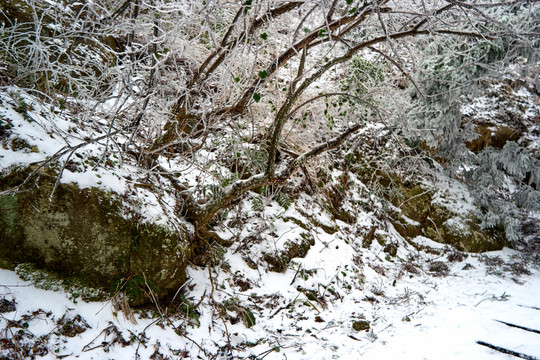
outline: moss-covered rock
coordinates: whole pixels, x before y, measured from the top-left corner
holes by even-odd
[[[385,189],[380,194],[393,205],[395,210],[389,212],[392,224],[398,233],[407,240],[413,239],[419,236],[424,236],[438,242],[451,245],[461,251],[474,252],[481,252],[501,249],[509,244],[504,235],[503,229],[495,229],[487,230],[480,227],[477,217],[473,214],[464,214],[458,209],[453,209],[435,202],[432,190],[412,181],[404,182],[395,174],[390,171],[385,172],[371,165],[365,161],[358,160],[358,164],[351,167],[352,171],[364,182],[369,185]],[[369,246],[374,234],[370,232],[364,240],[364,246]],[[500,130],[501,134],[510,134],[509,130]],[[391,254],[396,250],[390,247],[386,249]],[[379,241],[382,246],[387,246],[386,242]],[[500,139],[495,142],[505,142]]]
[[[397,256],[397,249],[398,251],[397,245],[393,244],[387,244],[383,249],[384,252],[393,257]]]
[[[474,131],[478,134],[477,138],[467,143],[467,146],[471,151],[478,152],[490,146],[491,146],[497,149],[502,149],[507,142],[512,141],[517,141],[521,135],[520,131],[503,125],[495,126],[483,124],[476,127]]]
[[[305,223],[297,219],[294,218],[287,218],[283,220],[286,221],[289,219],[294,222],[305,230],[314,229],[312,228],[317,228],[321,229],[328,234],[331,235],[335,234],[339,230],[335,224],[330,224],[324,223],[315,217],[301,210],[301,208],[295,209],[306,219],[309,221],[309,224]],[[302,225],[298,224],[302,222]]]
[[[293,241],[288,241],[285,245],[285,250],[277,254],[265,254],[263,258],[269,265],[269,270],[277,272],[284,272],[289,264],[293,258],[300,257],[302,258],[306,256],[308,251],[315,243],[313,236],[309,233],[300,233],[300,238]]]
[[[53,192],[56,176],[52,170],[42,174],[31,188],[0,197],[0,245],[3,250],[0,254],[0,265],[11,268],[20,263],[31,263],[40,268],[55,273],[64,278],[77,278],[79,282],[91,287],[106,289],[127,288],[126,284],[136,278],[143,278],[136,284],[146,290],[151,289],[160,297],[178,289],[185,280],[185,268],[189,253],[189,244],[183,231],[174,231],[163,226],[149,223],[141,223],[136,219],[125,215],[120,195],[95,188],[81,189],[73,184],[59,184]],[[28,170],[19,170],[0,177],[0,191],[8,189],[27,176]],[[132,304],[139,304],[149,300],[145,298],[144,290],[137,294],[134,290],[130,297]]]
[[[395,228],[405,239],[411,239],[417,236],[422,235],[438,242],[451,245],[460,251],[475,252],[481,252],[497,250],[509,245],[503,233],[500,229],[487,230],[480,227],[479,222],[474,214],[463,215],[455,213],[441,205],[434,203],[431,192],[424,189],[417,185],[410,188],[400,185],[406,198],[402,203],[393,202],[395,206],[399,206],[402,212],[400,219],[392,221]]]
[[[284,245],[284,249],[282,251],[272,254],[268,253],[264,254],[263,259],[269,266],[269,270],[277,272],[284,272],[293,258],[301,257],[305,257],[310,248],[315,244],[315,240],[313,236],[309,231],[310,227],[306,224],[296,218],[289,217],[284,219],[285,222],[293,222],[304,230],[298,237],[297,239],[287,241]]]
[[[431,212],[431,197],[429,192],[417,185],[413,187],[408,188],[403,185],[402,184],[401,189],[404,195],[405,200],[398,204],[397,198],[394,202],[394,205],[400,206],[400,208],[405,215],[410,219],[420,224],[425,223]]]
[[[439,276],[447,276],[450,271],[449,267],[444,262],[440,261],[435,261],[429,265],[428,270],[430,272],[434,275]]]
[[[505,246],[510,246],[504,235],[504,230],[500,228],[490,229],[481,229],[479,222],[474,216],[469,218],[457,217],[446,217],[445,221],[441,225],[441,231],[444,237],[445,243],[451,244],[458,250],[470,252],[481,252],[498,250]]]
[[[352,328],[356,331],[366,331],[370,329],[370,322],[366,320],[356,320],[358,321],[353,321],[352,326]]]
[[[300,241],[292,241],[287,243],[286,246],[287,251],[286,252],[289,258],[301,257],[302,258],[306,256],[309,250],[315,243],[314,236],[310,233],[304,233],[306,232],[300,234]]]

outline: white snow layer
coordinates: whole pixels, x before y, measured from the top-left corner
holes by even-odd
[[[449,263],[449,276],[431,276],[420,263],[418,274],[403,272],[401,260],[383,261],[377,250],[366,250],[362,257],[366,266],[361,276],[351,271],[351,247],[342,243],[318,241],[305,258],[294,262],[299,269],[319,269],[313,276],[301,279],[293,268],[284,273],[264,272],[248,268],[240,256],[229,250],[225,256],[231,272],[251,280],[256,286],[244,292],[231,285],[223,274],[214,274],[214,299],[235,298],[250,306],[258,322],[249,329],[241,322],[225,326],[211,305],[209,295],[212,289],[208,269],[189,268],[189,277],[194,289],[187,294],[196,301],[202,298],[200,326],[186,325],[186,319],[170,316],[170,323],[137,317],[137,325],[130,322],[109,302],[74,302],[72,294],[40,290],[18,278],[13,271],[0,270],[0,297],[16,303],[16,311],[1,314],[2,337],[11,337],[5,327],[8,321],[17,321],[33,314],[27,329],[36,337],[54,333],[45,344],[50,351],[42,359],[56,359],[58,355],[65,359],[134,359],[137,353],[141,359],[147,359],[158,351],[171,359],[181,359],[180,351],[189,358],[208,358],[226,344],[228,331],[235,360],[253,355],[268,359],[508,359],[512,357],[476,343],[481,341],[540,358],[540,334],[506,325],[500,321],[540,330],[540,272],[538,267],[530,268],[531,275],[516,277],[506,276],[500,271],[485,264],[486,255],[470,255],[461,262]],[[319,302],[311,301],[298,289],[327,283],[334,292],[340,293],[341,300],[327,302],[325,307]],[[60,336],[56,323],[63,316],[72,317],[80,315],[90,326],[86,331],[73,337]],[[517,253],[512,249],[487,254],[491,258],[512,261]],[[364,318],[371,323],[370,331],[354,331],[352,321]],[[132,341],[125,347],[118,343],[107,346],[114,338],[112,328],[118,329],[123,338]],[[432,255],[418,253],[424,266],[437,258]],[[354,284],[349,288],[338,286],[340,282]],[[185,329],[185,336],[176,334],[175,329]],[[198,346],[209,351],[205,355]],[[0,356],[7,353],[0,349]]]

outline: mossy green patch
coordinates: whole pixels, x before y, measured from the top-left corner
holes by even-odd
[[[81,189],[73,184],[59,184],[55,189],[56,172],[48,170],[40,175],[35,187],[18,191],[15,195],[0,196],[0,245],[4,249],[0,255],[0,265],[12,268],[16,264],[29,263],[67,279],[77,278],[85,286],[108,290],[115,281],[141,276],[145,277],[145,285],[152,284],[152,289],[159,298],[177,290],[185,280],[185,270],[190,253],[189,242],[184,230],[174,231],[164,226],[150,223],[141,223],[135,218],[125,217],[121,196],[95,188]],[[0,176],[0,191],[8,189],[28,175],[27,169],[15,169],[11,174]],[[151,300],[140,294],[129,297],[133,304],[139,304]]]
[[[402,214],[413,221],[395,221],[395,228],[401,235],[408,239],[421,235],[425,236],[435,241],[451,245],[460,251],[475,252],[482,252],[496,250],[500,249],[508,244],[502,232],[480,229],[479,222],[473,214],[466,216],[456,214],[442,206],[433,203],[432,198],[429,192],[417,186],[413,188],[403,190],[408,199],[401,205]]]
[[[479,226],[479,222],[474,214],[463,215],[455,213],[450,209],[433,202],[433,191],[413,181],[407,182],[402,181],[398,176],[390,171],[385,172],[356,156],[360,159],[350,168],[366,185],[381,188],[380,195],[401,212],[390,213],[391,222],[398,233],[405,239],[409,240],[421,235],[441,243],[449,244],[462,251],[475,252],[482,252],[502,249],[509,244],[504,235],[503,229],[483,229]],[[394,249],[387,248],[390,254],[394,253]],[[367,240],[371,240],[370,236]]]
[[[370,329],[370,325],[369,321],[363,320],[356,320],[358,321],[353,321],[352,326],[352,328],[356,331],[366,331]]]
[[[282,252],[275,254],[265,254],[263,258],[265,262],[267,262],[269,266],[269,270],[277,272],[284,272],[293,258],[300,257],[305,257],[310,248],[316,243],[312,234],[307,232],[302,232],[299,237],[299,238],[293,241],[289,241],[285,244],[285,248]]]
[[[37,288],[55,291],[63,290],[67,293],[70,294],[73,301],[80,297],[84,300],[91,301],[98,300],[102,300],[107,296],[107,292],[101,289],[88,287],[84,280],[76,277],[67,278],[63,278],[57,274],[45,271],[38,268],[34,265],[29,263],[24,263],[16,266],[15,271],[18,276],[22,279],[33,283]]]
[[[323,223],[314,217],[302,211],[301,208],[297,208],[296,210],[304,217],[308,220],[311,225],[304,224],[303,229],[307,230],[315,228],[319,228],[321,229],[328,234],[331,235],[335,234],[338,230],[339,229],[335,226],[330,225]]]

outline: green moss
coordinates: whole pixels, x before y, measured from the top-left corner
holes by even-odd
[[[286,245],[287,251],[286,250],[287,255],[290,259],[297,257],[305,257],[310,248],[315,244],[314,236],[310,233],[304,232],[300,234],[300,238],[301,238],[300,242],[291,242]]]
[[[268,268],[270,271],[277,272],[285,272],[289,263],[291,259],[284,255],[276,254],[278,255],[270,254],[264,254],[263,256],[263,260],[268,264]]]
[[[323,223],[319,221],[315,218],[304,212],[299,208],[295,209],[310,222],[312,226],[311,226],[307,229],[306,230],[313,228],[319,228],[326,232],[327,234],[331,235],[335,234],[338,230],[338,228],[337,227],[328,225]]]
[[[331,208],[332,214],[336,220],[338,220],[342,221],[347,224],[352,225],[356,223],[357,219],[357,218],[348,212],[347,211],[339,210],[335,210],[332,206]]]
[[[181,302],[180,308],[179,308],[189,321],[194,325],[198,327],[200,327],[199,312],[198,314],[197,310],[190,300],[186,298],[184,294],[179,294],[180,300],[180,304]]]
[[[0,205],[2,221],[6,224],[5,228],[6,233],[1,235],[8,236],[14,236],[13,232],[16,231],[18,222],[19,216],[18,212],[16,211],[17,207],[17,194],[12,195],[7,195],[0,198]]]
[[[380,244],[378,245],[385,246],[386,244],[388,239],[388,235],[384,233],[379,233],[375,235],[375,237],[376,241]]]
[[[283,220],[285,222],[292,222],[303,229],[303,230],[308,231],[310,230],[310,226],[298,219],[293,217],[284,217]]]
[[[420,186],[416,186],[410,189],[404,187],[402,188],[405,198],[405,200],[400,204],[396,198],[394,201],[394,206],[399,206],[405,216],[412,220],[417,222],[422,223],[426,222],[428,215],[430,215],[431,207],[431,197],[428,191],[424,190]]]
[[[187,236],[183,231],[175,232],[163,226],[154,224],[140,224],[136,219],[124,217],[121,199],[118,195],[95,188],[79,189],[76,185],[60,183],[49,201],[56,179],[56,172],[47,169],[40,177],[36,187],[10,195],[0,196],[0,245],[4,249],[0,254],[0,262],[8,267],[22,263],[33,263],[36,267],[62,276],[66,279],[79,279],[86,286],[109,290],[117,279],[126,279],[144,275],[148,284],[153,284],[156,294],[160,297],[177,290],[185,280],[185,268],[191,252]],[[28,175],[28,169],[15,169],[11,174],[0,177],[1,191]],[[133,297],[135,303],[144,302],[140,297]]]
[[[265,254],[262,259],[269,264],[269,271],[284,272],[293,258],[300,257],[305,257],[310,248],[315,244],[315,240],[312,234],[307,232],[300,233],[300,238],[293,241],[288,241],[285,245],[285,249],[283,252],[276,254]]]
[[[15,138],[10,142],[10,146],[13,151],[16,151],[27,150],[31,151],[32,147],[26,140],[19,138]]]
[[[0,5],[0,19],[3,21],[10,20],[6,23],[11,23],[15,19],[21,23],[33,23],[33,13],[32,8],[26,1],[20,0],[11,0],[9,1],[3,1]]]
[[[69,294],[72,294],[71,298],[74,300],[80,296],[83,300],[88,300],[92,301],[97,300],[102,300],[106,297],[107,293],[101,289],[94,288],[88,286],[84,279],[76,277],[66,278],[58,274],[40,269],[33,264],[28,263],[18,264],[15,270],[16,274],[22,279],[33,283],[38,288],[46,290],[57,291],[63,290]]]
[[[155,283],[146,279],[145,280],[145,276],[137,275],[126,282],[123,286],[123,293],[127,296],[130,303],[136,305],[153,301],[149,297],[151,293],[155,294],[159,294],[159,290]]]
[[[15,268],[16,264],[6,259],[4,259],[0,258],[0,268],[3,269],[12,270]]]
[[[377,228],[376,226],[372,226],[372,227],[368,233],[364,238],[362,242],[362,247],[367,248],[369,248],[371,245]]]
[[[479,224],[479,220],[473,217],[472,219],[451,218],[452,222],[448,221],[448,220],[441,225],[441,230],[444,235],[445,242],[451,244],[459,250],[469,252],[481,252],[498,250],[505,246],[509,246],[509,244],[504,236],[504,232],[503,229],[489,229],[485,230],[480,228]]]
[[[363,320],[356,320],[358,321],[353,321],[352,326],[352,328],[356,331],[366,331],[370,329],[370,325],[369,321]]]
[[[395,257],[397,254],[397,249],[398,249],[396,245],[394,244],[388,244],[384,247],[383,251],[389,255],[393,257]]]
[[[391,172],[385,172],[373,165],[367,160],[362,160],[361,156],[357,156],[358,162],[352,166],[352,171],[358,175],[362,181],[369,186],[375,183],[378,187],[382,186],[384,190],[379,193],[388,201],[401,210],[401,213],[391,214],[391,222],[396,230],[404,239],[409,240],[421,235],[429,238],[435,241],[451,245],[462,251],[479,252],[497,250],[509,245],[504,236],[502,229],[486,230],[480,228],[478,220],[471,214],[467,216],[454,214],[451,210],[433,203],[432,192],[416,183],[405,183],[395,174]],[[387,246],[386,242],[376,237],[382,246]],[[371,242],[372,237],[368,236],[365,240],[366,245]],[[394,253],[394,249],[388,248],[389,254]]]
[[[471,151],[478,152],[485,149],[490,146],[497,149],[502,149],[507,142],[512,141],[517,141],[520,137],[520,131],[503,125],[494,127],[494,126],[487,124],[480,125],[475,128],[475,132],[479,135],[477,138],[471,141],[466,144]]]

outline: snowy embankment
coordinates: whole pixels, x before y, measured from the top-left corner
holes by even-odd
[[[390,261],[382,259],[381,249],[364,250],[361,256],[365,265],[363,274],[349,273],[352,247],[341,242],[324,243],[320,240],[298,264],[298,269],[319,268],[311,277],[290,268],[285,273],[261,272],[248,268],[232,249],[224,255],[228,270],[209,276],[209,269],[191,268],[190,273],[189,294],[193,303],[200,301],[197,315],[189,319],[167,308],[166,304],[146,311],[122,312],[113,302],[87,303],[76,299],[76,294],[41,290],[17,277],[13,271],[0,270],[1,349],[0,358],[16,358],[20,356],[49,359],[132,359],[138,356],[142,359],[212,358],[219,353],[216,358],[287,359],[381,359],[392,358],[415,359],[509,359],[513,357],[475,343],[481,341],[540,359],[540,334],[507,325],[503,322],[540,331],[540,271],[537,266],[524,267],[519,253],[509,249],[482,255],[470,255],[465,258],[454,252],[442,256],[411,252],[409,262],[396,258]],[[224,304],[236,299],[238,308],[250,309],[256,321],[249,329],[242,320],[233,325],[213,305],[218,302]],[[353,323],[365,319],[369,324],[369,330],[355,331]],[[301,289],[314,288],[319,287],[316,297]],[[234,276],[245,276],[245,282],[233,281]],[[232,357],[228,356],[227,341],[232,345]]]
[[[504,359],[513,357],[477,343],[490,344],[540,359],[540,334],[531,331],[540,329],[540,274],[538,254],[524,254],[510,249],[481,255],[465,254],[422,237],[406,242],[389,225],[374,214],[379,205],[373,197],[362,197],[363,185],[350,175],[358,190],[352,199],[359,206],[347,208],[356,220],[350,225],[330,217],[315,196],[299,195],[286,211],[274,201],[267,200],[262,210],[255,211],[247,198],[216,229],[222,238],[233,242],[229,248],[214,247],[210,268],[188,267],[188,282],[177,294],[175,303],[162,302],[144,310],[133,310],[117,296],[106,302],[87,303],[81,300],[78,288],[56,292],[42,290],[22,280],[12,271],[0,270],[0,359],[118,359],[243,359],[393,359]],[[0,99],[4,106],[1,115],[10,125],[8,136],[20,139],[17,144],[0,148],[1,166],[36,164],[64,149],[69,150],[85,141],[85,133],[69,120],[49,122],[41,113],[53,113],[22,93],[4,93]],[[80,160],[74,154],[70,166],[64,168],[60,181],[109,188],[113,185],[134,190],[136,199],[150,199],[153,194],[134,187],[130,164],[119,164],[114,172]],[[104,143],[83,148],[99,165]],[[364,242],[370,228],[375,230],[376,241]],[[451,206],[456,209],[465,208],[467,198]],[[158,210],[145,212],[166,216]],[[281,258],[286,252],[289,257],[286,261]],[[453,195],[461,193],[452,187]]]
[[[124,196],[124,206],[133,212],[137,212],[143,221],[158,224],[169,224],[175,220],[168,216],[174,211],[175,199],[165,192],[159,196],[140,185],[148,174],[123,155],[119,149],[123,143],[127,141],[127,135],[120,133],[97,116],[93,116],[91,121],[82,122],[65,108],[49,104],[26,90],[15,86],[0,89],[0,172],[9,173],[12,169],[30,167],[36,174],[50,166],[58,173],[57,183],[76,184],[80,189],[97,188]],[[36,177],[29,176],[20,186],[30,183]],[[108,107],[106,102],[100,106]]]

